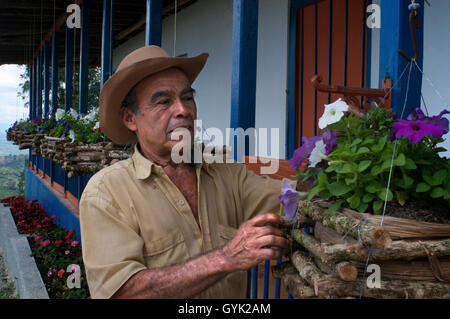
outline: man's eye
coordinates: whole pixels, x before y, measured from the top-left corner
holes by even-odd
[[[186,96],[188,97],[183,97],[183,100],[188,101],[193,101],[194,99],[194,97],[190,96]]]
[[[165,99],[158,102],[158,104],[160,104],[165,105],[169,103],[169,100],[167,99]]]

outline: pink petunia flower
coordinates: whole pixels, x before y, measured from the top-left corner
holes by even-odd
[[[76,247],[79,243],[79,242],[75,240],[73,241],[72,241],[70,245],[73,247]]]
[[[44,247],[50,244],[50,240],[46,239],[48,240],[42,241],[40,242],[40,246],[43,246]]]
[[[35,242],[43,238],[41,237],[43,236],[37,235],[39,236],[35,236],[34,239]]]
[[[71,251],[67,250],[65,251],[65,255],[67,255],[71,253],[69,252]]]

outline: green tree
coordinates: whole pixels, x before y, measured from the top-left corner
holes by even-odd
[[[93,67],[88,69],[88,111],[99,106],[99,100],[101,77],[101,68],[97,67]],[[20,76],[22,82],[19,85],[20,88],[18,92],[18,96],[21,97],[24,102],[25,107],[29,108],[29,97],[28,97],[30,86],[30,66],[26,65],[23,69],[23,72]],[[65,68],[59,66],[58,71],[58,78],[59,82],[58,89],[58,108],[65,108]],[[79,66],[74,66],[73,71],[73,83],[72,108],[79,112]],[[53,108],[51,99],[52,93],[50,88],[50,110]],[[42,89],[42,95],[43,93],[43,87]]]

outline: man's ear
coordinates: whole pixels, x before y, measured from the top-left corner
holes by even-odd
[[[137,130],[136,119],[136,115],[130,110],[126,108],[121,108],[120,111],[120,115],[122,119],[123,124],[130,130],[134,132]]]

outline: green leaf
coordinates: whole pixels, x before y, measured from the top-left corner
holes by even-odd
[[[362,203],[357,209],[359,212],[364,213],[368,208],[368,204],[366,203]]]
[[[433,188],[433,189],[430,194],[430,196],[433,198],[437,198],[442,197],[446,194],[445,193],[444,189],[440,187],[435,187],[437,188]]]
[[[416,188],[416,192],[421,193],[429,191],[431,188],[431,186],[425,183],[422,182],[418,184]]]
[[[349,192],[352,188],[351,186],[347,185],[343,182],[336,182],[327,185],[328,190],[335,196],[341,196]]]
[[[355,209],[359,207],[361,202],[360,196],[359,195],[355,193],[355,194],[347,199],[347,201],[350,205],[350,208]]]
[[[308,196],[306,200],[309,201],[318,193],[324,190],[326,188],[322,185],[318,185],[316,186],[310,190]]]
[[[413,160],[409,158],[407,158],[406,161],[405,165],[405,169],[411,170],[416,169],[417,169],[417,167]]]
[[[358,172],[362,173],[363,172],[371,165],[372,161],[370,160],[366,160],[361,162],[360,162],[358,166]]]
[[[358,176],[355,172],[353,175],[353,177],[347,177],[346,176],[345,181],[347,185],[351,185],[355,183],[356,183]]]
[[[380,170],[383,171],[389,170],[391,166],[391,159],[387,160],[386,160],[383,162]]]
[[[342,168],[337,171],[337,172],[341,174],[345,174],[352,173],[353,172],[352,165],[350,164],[344,164]]]
[[[362,203],[370,203],[375,197],[375,196],[369,193],[366,193],[363,197],[362,201],[364,202]]]
[[[351,145],[352,147],[357,145],[361,143],[362,141],[362,139],[360,138],[356,138],[352,143]]]
[[[407,198],[407,196],[405,192],[397,191],[395,192],[397,199],[398,203],[402,206],[404,206]]]
[[[369,148],[365,147],[362,147],[358,150],[357,155],[360,155],[370,153],[370,152]]]
[[[400,167],[405,166],[406,162],[406,158],[404,154],[402,152],[401,155],[400,153],[396,159],[395,158],[394,165],[395,165]]]
[[[380,152],[382,149],[383,151],[383,149],[386,144],[388,137],[386,136],[382,138],[377,145],[372,148],[372,151],[376,153]]]
[[[376,166],[373,166],[370,173],[372,176],[376,176],[382,172],[382,170],[380,166],[378,165],[374,165]]]
[[[435,173],[434,174],[432,178],[432,182],[431,184],[432,186],[436,186],[440,185],[446,180],[447,176],[447,170],[443,169],[441,170],[440,170]]]
[[[403,185],[405,189],[408,188],[414,184],[414,179],[410,177],[404,172],[402,172],[403,182],[404,184]]]
[[[344,199],[341,199],[331,205],[326,212],[326,213],[331,214],[338,210],[345,201]]]
[[[382,189],[384,190],[379,191],[377,194],[380,199],[384,201],[386,198],[386,189]],[[393,198],[393,194],[391,190],[389,190],[388,193],[387,197],[387,201],[391,201]]]
[[[370,193],[375,193],[379,190],[380,186],[378,182],[372,182],[372,183],[365,187],[365,190]]]
[[[376,215],[380,215],[381,213],[381,212],[383,205],[383,201],[379,200],[378,200],[374,202],[373,203],[373,210]]]

